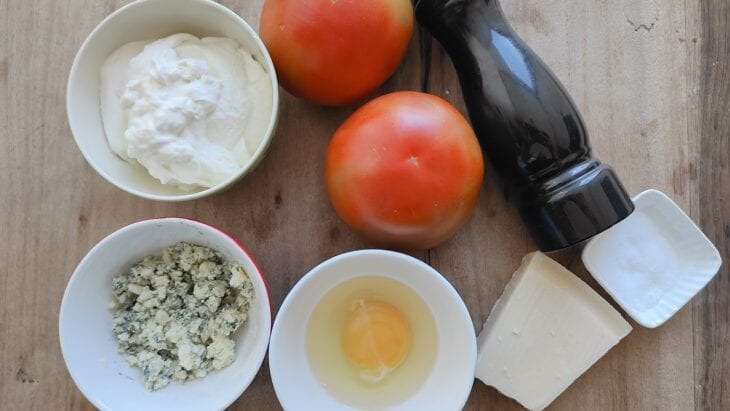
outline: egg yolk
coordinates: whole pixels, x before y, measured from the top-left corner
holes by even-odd
[[[365,380],[373,382],[381,381],[385,376],[401,364],[409,352],[411,345],[411,330],[405,317],[397,308],[388,303],[376,301],[368,301],[358,300],[347,317],[341,335],[341,343],[348,360],[360,370],[360,376]]]

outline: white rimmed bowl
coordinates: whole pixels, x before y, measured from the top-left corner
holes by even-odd
[[[680,207],[665,194],[657,190],[650,189],[634,196],[635,211],[620,223],[590,240],[582,252],[582,259],[586,268],[597,281],[632,318],[644,327],[654,328],[663,324],[696,295],[717,273],[722,263],[721,257],[717,249],[701,230]],[[629,256],[637,267],[644,267],[633,272],[626,270],[626,247],[631,241],[638,242],[634,251]],[[654,272],[650,270],[654,264],[666,264]]]
[[[322,297],[333,288],[344,281],[363,276],[376,275],[391,278],[408,286],[425,301],[432,313],[437,327],[438,345],[434,366],[426,380],[416,393],[402,403],[388,409],[417,410],[439,410],[444,411],[461,409],[467,401],[474,379],[477,353],[475,332],[471,318],[463,301],[451,284],[440,274],[426,263],[404,254],[381,250],[362,250],[342,254],[325,261],[308,272],[294,287],[288,295],[280,308],[273,327],[269,355],[269,363],[271,375],[277,397],[286,410],[347,410],[352,408],[340,402],[326,392],[311,371],[306,354],[305,339],[309,316]]]
[[[138,0],[115,11],[102,21],[86,39],[75,57],[68,80],[66,104],[69,124],[77,145],[89,164],[105,179],[122,190],[143,198],[160,201],[178,201],[191,200],[207,196],[223,190],[254,169],[263,158],[275,133],[278,118],[279,98],[278,83],[273,64],[267,50],[257,34],[242,18],[228,8],[210,0]],[[236,41],[249,51],[268,73],[271,80],[272,98],[272,108],[267,129],[259,146],[248,163],[235,174],[216,186],[191,192],[182,191],[173,186],[162,184],[151,176],[142,166],[130,164],[114,154],[108,145],[103,126],[100,108],[100,69],[107,57],[119,47],[129,42],[144,40],[155,40],[180,32],[185,32],[201,37],[210,36],[227,37]]]
[[[261,366],[267,349],[271,326],[271,308],[266,284],[262,274],[250,254],[235,240],[219,229],[196,221],[177,218],[164,218],[138,222],[122,228],[108,236],[91,249],[78,266],[68,283],[61,306],[59,320],[59,335],[63,356],[70,374],[81,391],[97,408],[104,410],[221,410],[237,399],[249,385]],[[129,366],[118,350],[118,345],[112,333],[113,314],[109,307],[112,297],[112,278],[149,255],[159,253],[165,248],[182,240],[209,247],[220,252],[226,257],[240,262],[253,282],[255,298],[249,312],[249,318],[236,333],[236,358],[232,364],[203,378],[182,384],[174,382],[159,390],[152,392],[145,390],[141,370]]]

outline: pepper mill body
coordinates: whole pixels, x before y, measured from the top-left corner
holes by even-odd
[[[492,162],[510,193],[515,194],[523,221],[540,249],[547,252],[562,249],[579,243],[609,228],[629,215],[634,209],[633,203],[613,170],[593,157],[584,123],[573,101],[555,76],[533,51],[521,40],[507,22],[497,0],[416,0],[415,7],[417,20],[440,42],[452,59],[459,78],[470,119],[487,158]]]

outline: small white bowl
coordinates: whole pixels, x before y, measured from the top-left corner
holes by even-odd
[[[404,254],[381,250],[362,250],[347,253],[334,257],[315,267],[298,282],[287,296],[278,313],[273,327],[269,355],[269,366],[276,394],[284,409],[292,411],[301,410],[348,410],[353,408],[340,402],[328,394],[312,373],[306,356],[305,337],[309,316],[322,297],[330,290],[342,282],[362,276],[377,275],[394,279],[408,286],[425,301],[432,313],[437,327],[438,347],[432,371],[418,391],[402,403],[389,409],[408,410],[437,410],[444,411],[461,409],[467,401],[474,380],[477,352],[475,332],[470,315],[462,299],[450,283],[439,273],[424,262]]]
[[[647,190],[634,197],[635,209],[634,213],[615,226],[590,240],[581,256],[586,268],[598,282],[637,323],[648,328],[658,327],[670,318],[702,289],[717,273],[722,263],[718,250],[689,217],[669,197],[657,190]]]
[[[104,178],[122,190],[146,199],[162,201],[180,201],[196,199],[221,191],[255,168],[262,159],[272,140],[278,120],[279,98],[278,83],[273,63],[263,43],[253,29],[239,16],[228,8],[210,0],[137,0],[117,10],[102,21],[87,38],[76,55],[68,80],[66,104],[69,124],[77,145],[89,164]],[[218,185],[191,192],[184,192],[173,186],[162,184],[151,176],[142,166],[132,165],[118,157],[109,147],[103,126],[100,108],[100,69],[107,57],[118,48],[128,42],[159,39],[180,32],[190,33],[199,37],[211,36],[226,37],[235,40],[251,53],[257,61],[263,65],[271,80],[272,98],[272,109],[266,133],[248,164],[237,173]]]
[[[67,286],[60,309],[59,332],[62,353],[69,372],[82,393],[98,408],[104,410],[221,410],[237,399],[249,385],[258,371],[264,359],[270,335],[271,323],[271,308],[266,284],[261,272],[248,252],[230,236],[216,228],[191,220],[176,218],[164,218],[134,223],[111,234],[91,249],[76,269]],[[150,254],[160,253],[165,247],[184,241],[209,247],[220,252],[226,257],[240,262],[251,278],[254,288],[255,298],[249,312],[249,318],[236,333],[236,358],[232,364],[203,378],[181,384],[174,382],[159,390],[151,392],[144,389],[143,376],[139,369],[132,368],[118,351],[118,344],[112,333],[113,314],[109,307],[112,297],[112,278]]]

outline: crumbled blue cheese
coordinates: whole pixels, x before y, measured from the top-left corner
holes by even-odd
[[[145,387],[150,390],[162,388],[172,380],[181,382],[205,376],[212,371],[222,369],[233,362],[235,349],[233,334],[246,320],[254,294],[252,282],[240,263],[225,260],[221,254],[209,248],[185,243],[179,243],[164,250],[162,254],[147,257],[124,273],[115,277],[112,282],[113,292],[112,308],[114,312],[113,332],[119,344],[119,350],[131,366],[140,368],[144,376]]]

